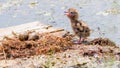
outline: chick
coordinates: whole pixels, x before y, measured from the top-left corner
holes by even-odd
[[[79,16],[78,11],[74,8],[69,8],[65,13],[66,16],[70,19],[71,25],[72,28],[75,34],[75,35],[79,37],[79,39],[77,43],[83,43],[81,42],[85,41],[85,38],[86,40],[89,35],[90,37],[90,29],[86,23],[81,20],[78,20]]]

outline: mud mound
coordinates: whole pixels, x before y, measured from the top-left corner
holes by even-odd
[[[72,46],[72,42],[69,40],[72,39],[68,36],[64,38],[61,38],[53,35],[49,33],[45,33],[41,34],[36,34],[39,36],[39,40],[37,37],[37,40],[28,40],[30,39],[26,40],[27,39],[23,40],[20,40],[19,36],[17,37],[9,38],[5,38],[7,39],[2,40],[2,46],[0,48],[0,59],[12,59],[20,57],[29,57],[34,55],[45,54],[51,54],[56,52],[65,51],[65,50],[70,48]]]
[[[107,38],[97,38],[91,41],[90,42],[91,45],[95,45],[106,46],[116,46],[116,44],[114,42]]]

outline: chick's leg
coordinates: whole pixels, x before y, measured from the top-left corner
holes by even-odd
[[[74,41],[75,44],[82,44],[82,43],[85,39],[81,37],[79,39]]]
[[[80,37],[78,41],[79,44],[80,42],[80,44],[86,40],[84,39],[86,38]]]

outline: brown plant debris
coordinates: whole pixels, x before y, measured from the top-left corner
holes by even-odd
[[[95,38],[94,40],[90,41],[91,46],[92,45],[96,45],[107,46],[116,46],[116,44],[114,42],[107,38]]]
[[[25,34],[26,35],[22,34],[18,35],[18,37],[14,37],[10,39],[11,38],[6,38],[2,40],[2,46],[0,48],[0,53],[1,55],[0,54],[0,59],[6,59],[4,58],[11,59],[12,59],[20,57],[29,57],[34,55],[45,54],[51,54],[56,52],[60,52],[70,48],[72,46],[72,42],[70,40],[70,35],[68,38],[68,36],[64,38],[62,38],[55,36],[50,33],[42,33],[40,34],[36,33],[38,34],[33,35],[35,34],[31,35],[30,33],[31,36],[27,36],[27,40],[25,36],[27,35]],[[31,39],[28,38],[33,38],[31,37],[35,38],[31,40]],[[3,53],[2,55],[4,49],[5,55]],[[22,37],[22,41],[21,39]]]
[[[0,59],[12,59],[19,58],[28,57],[36,55],[44,54],[48,55],[58,52],[62,52],[68,50],[78,50],[80,53],[80,55],[87,56],[95,56],[96,54],[101,55],[105,53],[112,53],[116,55],[118,55],[120,53],[120,49],[113,46],[116,46],[114,42],[113,42],[108,39],[101,38],[97,38],[91,41],[89,45],[81,44],[77,44],[77,45],[72,42],[74,35],[72,35],[68,32],[63,35],[63,37],[60,37],[56,36],[53,34],[52,33],[56,32],[54,31],[52,32],[43,33],[31,32],[29,34],[29,32],[21,34],[16,35],[18,34],[13,35],[16,36],[11,38],[7,37],[5,37],[2,41],[1,39],[0,54]]]

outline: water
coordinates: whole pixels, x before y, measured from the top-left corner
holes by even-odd
[[[120,44],[120,26],[119,28],[120,20],[120,0],[70,0],[72,1],[68,0],[0,0],[0,28],[3,28],[7,27],[21,24],[30,22],[39,21],[42,23],[46,24],[50,24],[54,26],[55,27],[61,27],[66,29],[67,30],[72,31],[70,26],[69,19],[65,16],[64,15],[64,11],[68,9],[69,7],[73,7],[77,9],[78,10],[80,14],[80,18],[86,22],[90,27],[93,31],[91,35],[91,38],[100,37],[105,37],[109,38],[114,41],[118,44]],[[100,30],[97,29],[100,28]]]

